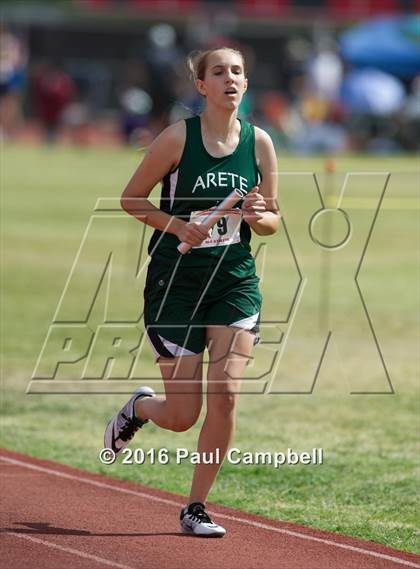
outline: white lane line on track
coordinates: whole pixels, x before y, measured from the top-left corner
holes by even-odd
[[[37,543],[68,553],[97,562],[97,563],[118,569],[133,569],[132,567],[125,565],[120,564],[94,555],[83,552],[72,548],[63,546],[31,536],[18,533],[10,531],[5,532],[5,534],[10,535],[28,540]]]
[[[279,528],[255,521],[233,516],[227,514],[217,513],[217,517],[226,519],[237,522],[297,538],[324,544],[361,554],[389,561],[399,565],[420,569],[420,564],[409,561],[393,556],[326,539],[290,530]],[[92,485],[98,487],[116,491],[145,498],[150,500],[175,506],[179,508],[184,505],[183,503],[168,499],[158,497],[145,492],[132,490],[70,474],[18,460],[0,456],[1,460],[37,471],[42,472],[63,478]]]
[[[263,529],[285,533],[292,536],[333,546],[358,553],[383,559],[402,565],[419,569],[420,565],[412,562],[389,555],[380,553],[349,545],[322,538],[288,530],[284,530],[280,528],[276,528],[265,524],[249,520],[236,518],[232,516],[218,513],[217,516],[251,525]]]

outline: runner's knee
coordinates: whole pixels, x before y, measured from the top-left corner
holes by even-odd
[[[234,413],[236,406],[237,398],[237,394],[233,391],[229,389],[225,389],[221,388],[218,392],[216,387],[215,392],[209,393],[207,399],[207,414],[211,416],[211,415],[215,415],[219,418],[225,418],[230,417]]]
[[[168,428],[175,432],[183,432],[191,428],[196,422],[200,414],[200,410],[195,409],[190,411],[186,411],[182,413],[177,413],[173,415],[168,418]]]

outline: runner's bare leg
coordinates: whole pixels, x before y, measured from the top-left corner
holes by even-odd
[[[195,468],[190,496],[190,502],[200,502],[204,503],[220,469],[222,463],[234,436],[236,409],[239,393],[241,379],[253,348],[255,336],[252,332],[233,327],[221,326],[208,326],[207,331],[207,337],[210,360],[208,370],[207,383],[207,414],[200,433],[197,449],[199,453],[215,453],[216,449],[220,448],[220,464],[197,464]]]

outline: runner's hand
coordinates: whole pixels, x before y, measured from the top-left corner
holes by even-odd
[[[259,187],[255,186],[244,198],[242,206],[243,218],[247,223],[260,220],[263,216],[263,213],[266,209],[266,202],[263,196],[259,193]]]
[[[197,222],[192,222],[188,223],[184,223],[182,227],[178,232],[177,236],[180,241],[187,243],[194,247],[200,246],[205,239],[211,235],[211,229],[209,230],[203,227],[201,223]]]

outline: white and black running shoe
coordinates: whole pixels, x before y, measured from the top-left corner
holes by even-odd
[[[111,419],[106,428],[104,436],[104,443],[105,447],[111,449],[118,455],[129,443],[134,436],[138,429],[148,422],[148,420],[141,420],[136,417],[134,411],[134,407],[136,400],[146,397],[155,397],[155,393],[153,389],[149,387],[140,387],[133,395],[123,408]]]
[[[180,521],[181,529],[182,533],[203,537],[223,537],[227,531],[221,526],[215,524],[205,510],[205,506],[200,502],[193,502],[181,510]]]

